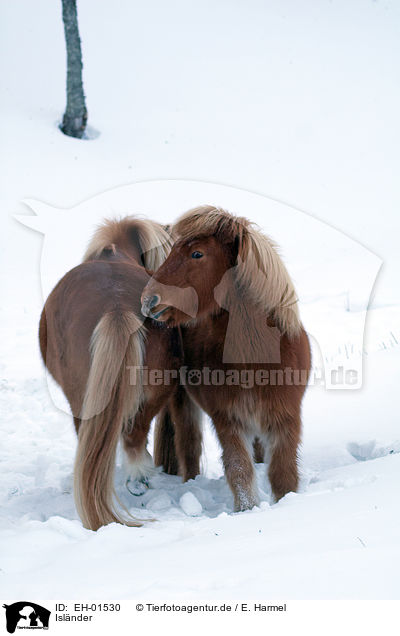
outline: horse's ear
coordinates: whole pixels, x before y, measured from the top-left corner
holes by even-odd
[[[139,244],[142,263],[147,270],[154,271],[158,269],[167,257],[172,247],[173,242],[170,235],[163,226],[153,222],[147,222],[137,229],[136,236]]]
[[[239,254],[240,240],[240,239],[239,235],[236,235],[234,240],[233,249],[233,254],[234,260],[236,263]]]
[[[249,258],[251,247],[250,242],[251,244],[249,233],[246,227],[240,224],[237,233],[235,237],[235,247],[237,252],[236,257],[241,259],[242,263],[246,263],[247,259]]]
[[[139,228],[137,225],[133,225],[129,230],[128,234],[129,238],[129,242],[131,245],[137,252],[140,256],[141,261],[144,266],[144,259],[143,248],[141,238],[141,233]]]
[[[248,244],[247,229],[245,225],[238,221],[234,226],[230,228],[230,232],[225,235],[223,242],[230,245],[232,253],[232,265],[236,264],[238,260],[244,261],[246,256],[248,252]]]

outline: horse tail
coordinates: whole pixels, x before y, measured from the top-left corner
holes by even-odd
[[[93,530],[112,522],[117,522],[132,526],[142,526],[141,522],[128,514],[123,517],[118,510],[118,502],[114,488],[114,475],[116,447],[125,423],[137,413],[142,397],[142,386],[140,371],[143,365],[145,330],[140,319],[132,312],[115,312],[104,315],[96,326],[91,339],[91,362],[81,414],[82,423],[79,431],[74,473],[74,492],[76,507],[84,526]],[[135,372],[136,382],[131,385],[129,367],[136,367]]]
[[[156,466],[162,466],[164,471],[168,474],[173,475],[178,475],[178,461],[175,446],[175,431],[170,412],[169,407],[164,407],[157,417],[155,426],[154,437],[154,462]]]

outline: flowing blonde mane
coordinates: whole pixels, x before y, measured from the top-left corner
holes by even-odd
[[[98,227],[90,241],[82,261],[92,260],[99,257],[104,250],[112,246],[121,248],[134,233],[136,235],[143,257],[145,267],[149,270],[155,270],[159,268],[170,252],[172,245],[172,239],[170,235],[162,225],[147,219],[140,219],[132,216],[128,216],[121,219],[107,219]]]
[[[200,206],[185,213],[173,226],[173,232],[179,241],[186,242],[198,237],[204,237],[212,235],[224,242],[232,242],[238,246],[238,262],[240,266],[236,268],[236,285],[242,297],[253,303],[274,319],[281,332],[293,337],[299,334],[302,327],[299,316],[296,292],[292,281],[273,241],[262,233],[257,227],[244,217],[236,217],[225,210],[214,206]]]

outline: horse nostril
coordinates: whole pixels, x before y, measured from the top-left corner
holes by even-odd
[[[156,295],[142,297],[142,305],[141,310],[143,315],[147,317],[151,317],[152,315],[151,311],[152,309],[153,308],[159,304],[161,299],[160,296],[155,294]]]
[[[160,301],[160,297],[157,295],[153,295],[153,296],[149,298],[147,304],[150,309],[157,305]]]
[[[154,296],[145,296],[142,301],[142,311],[143,315],[147,316],[151,316],[151,309],[157,305],[160,301],[160,296],[156,295],[152,295]]]

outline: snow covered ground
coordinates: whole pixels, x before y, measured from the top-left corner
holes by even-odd
[[[393,1],[250,2],[121,2],[115,8],[104,0],[79,2],[90,123],[101,135],[87,142],[65,138],[55,127],[64,107],[64,47],[59,5],[49,0],[19,0],[1,5],[2,91],[1,281],[2,285],[0,387],[1,412],[0,485],[0,597],[8,598],[130,598],[394,599],[400,592],[400,515],[398,501],[400,466],[400,434],[396,395],[400,369],[399,223],[399,91],[396,76],[399,42],[400,7]],[[252,218],[277,240],[299,291],[303,321],[314,338],[314,364],[329,371],[341,365],[357,369],[361,388],[311,386],[305,399],[300,491],[271,506],[264,465],[257,466],[262,505],[248,513],[232,514],[232,497],[222,473],[217,442],[206,421],[203,475],[185,485],[177,478],[157,473],[144,496],[133,498],[124,488],[120,464],[117,469],[118,494],[135,515],[158,519],[137,530],[111,524],[95,533],[83,529],[75,511],[71,490],[75,437],[61,394],[48,385],[37,347],[37,326],[43,299],[60,276],[78,261],[95,222],[105,216],[136,212],[168,222],[193,204],[216,203]],[[28,220],[45,234],[45,238],[14,221],[13,214],[30,215],[25,198],[39,215]]]

